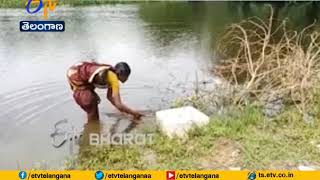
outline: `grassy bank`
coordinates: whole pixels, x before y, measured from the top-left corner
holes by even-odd
[[[320,112],[312,124],[305,124],[299,113],[292,109],[288,109],[276,118],[271,120],[265,118],[259,108],[253,107],[247,107],[242,111],[231,111],[225,115],[212,117],[210,123],[205,127],[195,129],[189,132],[189,139],[186,141],[176,138],[170,139],[159,132],[155,132],[157,138],[152,144],[144,146],[115,146],[89,147],[81,151],[76,160],[76,168],[85,169],[189,169],[228,169],[231,167],[240,167],[243,169],[267,169],[280,168],[285,169],[296,168],[300,164],[311,164],[315,165],[320,164],[320,149],[316,147],[320,142]]]

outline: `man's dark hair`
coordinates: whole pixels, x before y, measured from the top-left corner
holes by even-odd
[[[115,70],[118,75],[129,76],[131,72],[131,70],[129,66],[126,62],[120,62],[116,64],[114,70],[115,68]]]

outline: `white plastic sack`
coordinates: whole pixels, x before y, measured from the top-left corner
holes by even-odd
[[[164,133],[170,137],[176,136],[181,137],[186,137],[186,132],[194,126],[200,126],[198,127],[205,125],[209,122],[209,117],[203,113],[193,107],[189,106],[186,107],[177,108],[173,109],[163,110],[156,112],[156,116],[157,122]]]

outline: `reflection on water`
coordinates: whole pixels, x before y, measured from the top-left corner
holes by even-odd
[[[95,121],[97,122],[92,122],[85,124],[84,129],[82,134],[82,138],[80,144],[80,150],[84,149],[90,145],[90,134],[101,134],[103,129],[103,124],[101,122]]]
[[[119,61],[127,61],[132,69],[132,74],[127,84],[121,84],[121,94],[125,102],[129,105],[139,109],[152,111],[169,107],[171,101],[175,98],[189,93],[194,86],[196,74],[200,80],[209,81],[212,77],[210,73],[211,62],[214,62],[213,49],[214,42],[227,24],[238,21],[247,16],[253,14],[263,17],[266,13],[264,5],[218,2],[206,2],[202,3],[188,2],[156,2],[125,5],[113,5],[82,7],[57,7],[55,12],[50,14],[50,18],[54,20],[65,20],[67,30],[63,33],[20,33],[18,27],[19,21],[42,19],[41,15],[33,16],[29,15],[22,9],[0,9],[0,77],[2,84],[0,91],[0,106],[1,110],[0,119],[0,169],[30,168],[34,162],[45,160],[49,162],[66,159],[69,150],[67,146],[57,149],[52,147],[51,143],[50,134],[55,123],[65,118],[79,129],[83,127],[85,115],[72,99],[72,94],[66,81],[65,74],[66,69],[75,62],[94,59],[103,63],[115,64]],[[130,126],[130,121],[123,119],[119,120],[104,115],[118,112],[105,100],[106,91],[98,90],[102,100],[100,107],[102,121],[97,124],[86,124],[83,132],[85,140],[90,132],[109,131],[118,122],[118,131],[123,132]],[[296,9],[301,7],[291,6],[280,8],[279,16],[291,17],[293,22],[318,17],[318,13],[305,14],[302,10],[300,15],[291,15]],[[58,167],[53,163],[49,163],[51,167]],[[305,5],[305,9],[311,8]]]

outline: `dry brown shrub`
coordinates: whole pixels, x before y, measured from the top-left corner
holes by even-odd
[[[233,103],[238,104],[243,104],[248,101],[263,102],[271,95],[275,95],[282,98],[288,104],[295,104],[300,112],[304,112],[314,104],[313,100],[316,93],[319,92],[320,78],[320,33],[315,29],[313,24],[300,31],[291,31],[286,28],[286,21],[282,21],[274,26],[273,11],[271,7],[270,16],[266,23],[261,19],[256,17],[248,19],[236,24],[232,24],[226,31],[224,35],[220,40],[218,44],[218,54],[222,59],[214,70],[217,75],[234,86],[235,92],[233,99]]]

